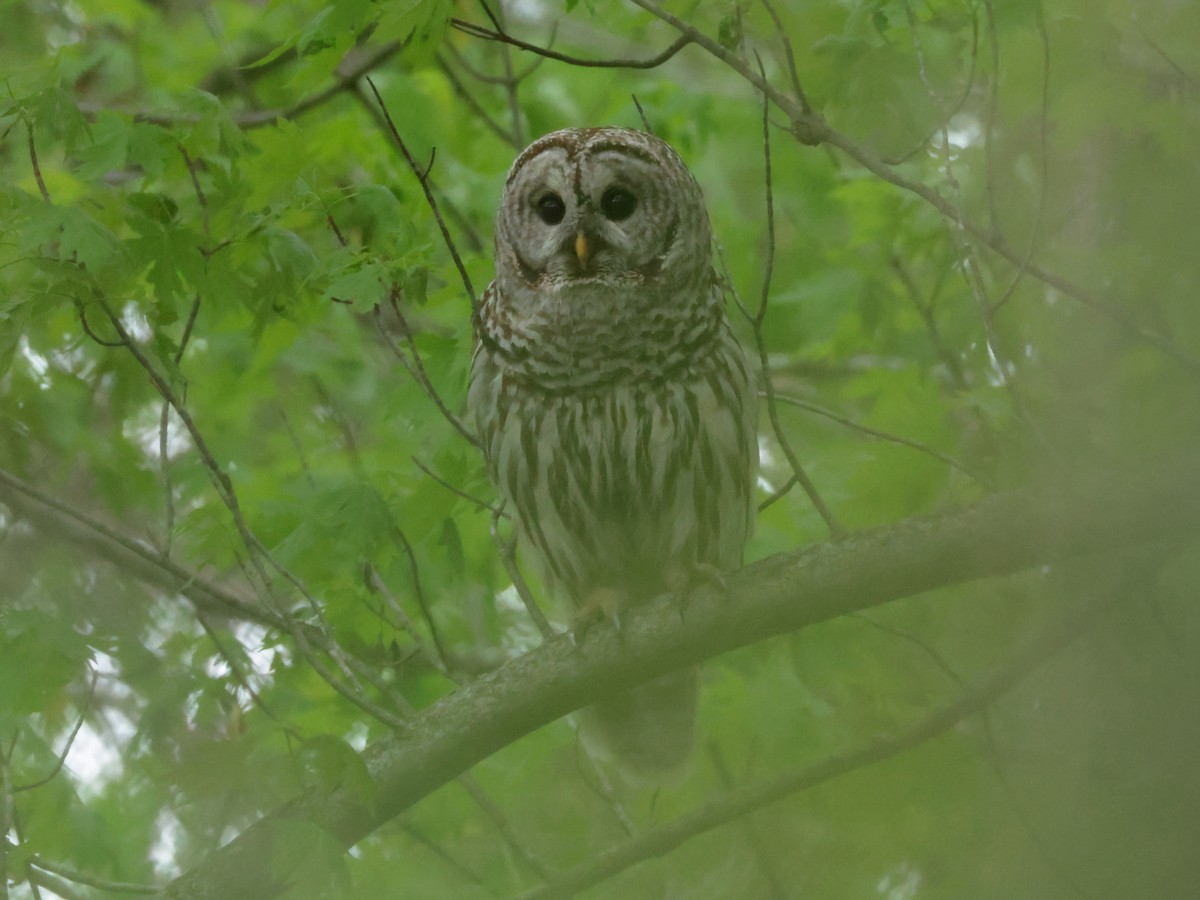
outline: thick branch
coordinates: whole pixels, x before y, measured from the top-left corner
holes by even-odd
[[[295,820],[316,823],[348,847],[441,785],[519,737],[600,696],[733,649],[841,615],[939,587],[1012,572],[1085,554],[1105,552],[1200,530],[1200,470],[1194,461],[1176,469],[1157,468],[1154,476],[1123,479],[1108,477],[994,495],[963,511],[905,521],[888,527],[770,557],[728,577],[730,598],[702,595],[691,600],[683,621],[671,603],[655,604],[633,612],[619,636],[608,626],[595,626],[577,649],[565,637],[554,639],[433,705],[414,720],[405,734],[381,739],[363,754],[376,786],[371,804],[347,791],[301,798],[266,817],[167,887],[165,896],[181,898],[273,897],[286,887],[273,861],[277,841],[295,841]]]

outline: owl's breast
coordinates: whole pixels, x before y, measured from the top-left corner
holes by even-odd
[[[667,563],[706,563],[726,569],[738,564],[751,521],[750,499],[756,455],[753,394],[740,349],[730,336],[704,360],[674,378],[651,381],[620,380],[584,391],[549,392],[495,362],[478,360],[472,376],[471,399],[494,478],[526,538],[550,576],[575,597],[593,586],[636,581],[639,593],[659,591]]]

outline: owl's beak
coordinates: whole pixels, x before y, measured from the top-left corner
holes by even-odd
[[[588,272],[589,250],[587,239],[582,231],[578,231],[576,235],[574,243],[574,250],[583,272]]]

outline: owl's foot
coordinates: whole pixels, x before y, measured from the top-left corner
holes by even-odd
[[[668,584],[677,601],[676,605],[681,623],[686,617],[686,610],[691,600],[706,593],[714,593],[719,596],[724,596],[727,592],[727,587],[723,572],[715,565],[699,562],[677,570],[668,577]]]
[[[578,606],[573,617],[569,633],[572,644],[577,645],[581,643],[587,631],[595,624],[605,621],[611,621],[620,635],[622,627],[620,615],[622,605],[622,594],[613,587],[600,587],[594,589],[584,598],[584,602]]]

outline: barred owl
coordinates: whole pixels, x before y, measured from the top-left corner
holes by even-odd
[[[482,300],[468,395],[493,480],[546,578],[582,617],[602,610],[610,614],[688,584],[700,573],[737,567],[752,523],[754,472],[757,454],[754,392],[743,353],[726,318],[724,297],[712,268],[710,227],[700,187],[673,148],[650,134],[619,128],[561,130],[538,139],[518,156],[507,176],[495,228],[495,278]],[[584,742],[636,774],[661,775],[679,767],[692,746],[698,682],[695,669],[671,674],[597,703],[580,716]]]

